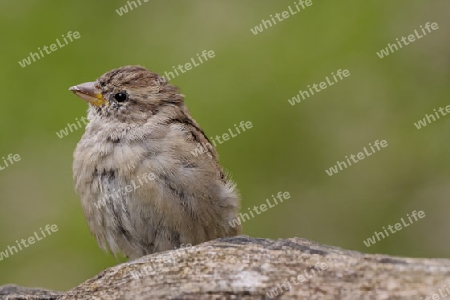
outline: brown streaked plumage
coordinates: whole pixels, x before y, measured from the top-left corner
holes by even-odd
[[[131,259],[156,252],[178,248],[183,245],[196,244],[220,237],[239,235],[241,226],[232,227],[229,223],[238,216],[239,200],[234,183],[227,179],[217,160],[217,153],[200,127],[190,115],[177,88],[167,83],[156,74],[140,66],[126,66],[106,73],[95,82],[74,86],[70,90],[90,103],[88,113],[89,124],[74,153],[74,162],[73,166],[75,189],[81,200],[82,207],[90,228],[102,248],[109,249],[114,253],[120,252]],[[208,145],[205,154],[196,152],[197,145]]]

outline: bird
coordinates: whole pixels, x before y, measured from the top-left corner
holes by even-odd
[[[73,177],[75,190],[80,199],[82,209],[90,230],[103,250],[132,259],[155,253],[197,244],[219,238],[240,235],[242,230],[241,225],[231,222],[236,219],[240,208],[240,196],[235,183],[219,164],[217,152],[204,132],[190,114],[179,89],[157,74],[137,65],[117,68],[105,73],[95,81],[83,83],[69,88],[75,95],[88,102],[87,123],[84,133],[73,154]],[[201,146],[202,152],[194,151]]]

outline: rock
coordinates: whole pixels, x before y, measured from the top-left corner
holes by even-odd
[[[61,292],[45,290],[37,288],[27,288],[21,287],[14,285],[6,285],[0,287],[0,299],[15,300],[13,299],[22,300],[36,300],[40,299],[44,300],[54,300],[63,295],[65,293]]]
[[[396,257],[381,255],[370,255],[315,243],[305,239],[295,238],[276,241],[240,236],[212,241],[199,245],[151,255],[107,269],[73,289],[65,293],[32,289],[26,289],[10,286],[0,287],[0,295],[11,295],[9,299],[56,299],[60,300],[77,299],[270,299],[403,299],[424,299],[428,296],[450,294],[445,290],[448,284],[450,292],[450,260],[442,259],[419,259]]]

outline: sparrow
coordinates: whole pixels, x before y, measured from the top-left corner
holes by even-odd
[[[217,238],[240,235],[241,227],[230,221],[236,218],[239,210],[240,200],[235,184],[224,172],[218,162],[218,155],[205,133],[191,116],[177,87],[170,84],[161,76],[141,66],[126,66],[109,71],[93,82],[83,83],[69,88],[73,93],[88,102],[87,124],[83,135],[74,152],[73,175],[75,190],[81,201],[81,205],[90,230],[101,248],[114,254],[122,254],[131,260],[145,255],[197,244]],[[195,151],[200,145],[206,145],[203,155]]]

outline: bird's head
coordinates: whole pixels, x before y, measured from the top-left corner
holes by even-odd
[[[126,66],[109,71],[104,74],[96,81],[83,83],[72,87],[69,90],[90,104],[90,109],[93,113],[110,118],[115,118],[123,122],[145,120],[151,115],[156,113],[163,106],[168,105],[183,106],[183,97],[179,92],[177,88],[167,83],[165,79],[141,66]]]

